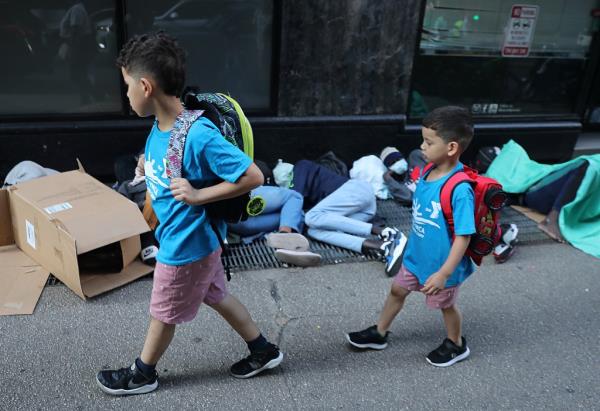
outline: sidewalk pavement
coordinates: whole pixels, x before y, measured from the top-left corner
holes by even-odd
[[[383,275],[383,264],[375,262],[333,265],[308,269],[285,269],[235,273],[229,289],[246,304],[266,336],[278,343],[286,355],[281,367],[249,380],[236,380],[228,375],[229,365],[246,355],[244,343],[209,309],[204,306],[195,321],[179,328],[173,343],[159,365],[160,385],[155,393],[119,399],[103,394],[95,384],[95,373],[102,367],[127,367],[140,352],[148,321],[148,304],[152,281],[148,278],[85,302],[62,285],[46,287],[33,316],[0,317],[0,409],[214,409],[241,410],[336,409],[445,410],[470,409],[569,410],[573,409],[600,410],[600,261],[569,246],[554,243],[519,247],[513,258],[501,266],[489,261],[464,284],[459,301],[464,317],[464,333],[472,351],[471,358],[445,370],[426,364],[425,355],[445,338],[440,314],[425,307],[422,295],[412,295],[393,327],[389,348],[381,352],[355,352],[346,345],[344,333],[374,324],[391,281]]]

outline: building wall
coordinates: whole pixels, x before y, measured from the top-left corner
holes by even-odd
[[[419,14],[421,0],[404,0],[401,7],[398,0],[356,0],[334,1],[310,0],[283,0],[278,114],[284,116],[346,115],[405,113],[417,35],[419,28]]]

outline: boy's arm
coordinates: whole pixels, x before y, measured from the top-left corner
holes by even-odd
[[[424,294],[429,295],[436,294],[440,291],[445,288],[446,281],[450,277],[465,254],[470,241],[470,235],[456,235],[452,244],[449,255],[445,262],[439,270],[428,278],[422,290],[421,290]]]
[[[170,187],[172,194],[176,200],[184,202],[190,205],[202,205],[213,202],[235,197],[250,191],[255,188],[263,184],[264,180],[263,174],[255,164],[251,164],[235,183],[224,181],[218,184],[200,189],[193,188],[187,179],[181,178],[175,178],[171,180]]]

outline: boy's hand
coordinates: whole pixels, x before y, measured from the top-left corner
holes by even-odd
[[[424,287],[420,290],[425,294],[428,295],[434,295],[445,288],[445,285],[449,277],[443,273],[438,271],[429,277],[425,283]]]
[[[170,189],[172,194],[177,201],[181,201],[187,204],[191,205],[195,205],[197,201],[198,194],[198,190],[194,189],[186,178],[172,178],[170,184]]]
[[[130,186],[134,186],[144,181],[145,181],[145,171],[144,167],[145,163],[145,155],[141,154],[138,159],[138,162],[136,166],[134,179],[129,183]]]

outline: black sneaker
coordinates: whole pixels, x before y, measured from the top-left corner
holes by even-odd
[[[388,243],[384,243],[385,267],[385,272],[387,276],[391,277],[395,276],[398,272],[402,263],[404,251],[407,243],[407,238],[402,232],[398,232],[397,236],[393,241]]]
[[[97,385],[106,393],[117,396],[149,393],[155,390],[158,386],[158,375],[155,370],[151,376],[144,375],[136,366],[134,362],[130,367],[117,370],[104,370],[99,372],[96,377]]]
[[[283,354],[276,345],[270,343],[267,349],[263,351],[259,351],[252,353],[245,358],[232,365],[230,372],[232,376],[243,379],[252,377],[260,373],[265,370],[277,367],[283,359]]]
[[[461,336],[462,340],[462,346],[458,347],[454,342],[447,338],[443,342],[439,347],[427,355],[426,360],[432,365],[439,367],[447,367],[465,359],[470,355],[470,351],[467,345],[465,338]]]
[[[346,334],[346,339],[352,346],[363,349],[367,349],[368,348],[378,350],[384,350],[387,346],[387,340],[389,333],[387,331],[385,336],[381,336],[377,330],[377,326],[375,325],[364,330],[350,333]]]

